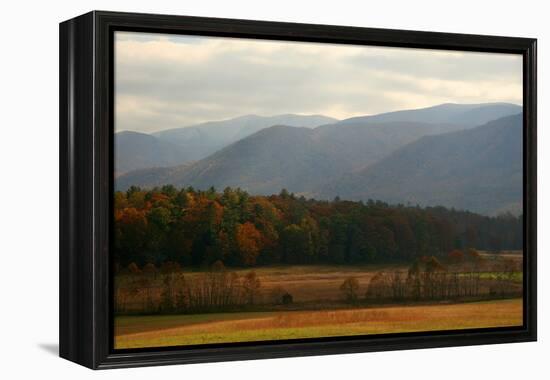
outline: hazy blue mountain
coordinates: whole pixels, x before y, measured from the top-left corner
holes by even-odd
[[[249,115],[223,121],[210,122],[190,127],[167,130],[150,135],[142,133],[125,131],[115,134],[116,160],[115,171],[118,175],[134,170],[175,166],[188,162],[201,159],[230,144],[257,131],[270,126],[280,124],[312,128],[323,124],[336,122],[336,119],[318,115],[297,115],[289,114],[269,117]]]
[[[188,162],[180,165],[168,167],[155,167],[135,170],[121,175],[116,178],[115,185],[116,190],[125,190],[134,185],[142,186],[148,188],[152,188],[156,186],[160,186],[173,183],[172,178],[176,178],[179,172],[183,171],[188,167],[194,163],[192,162]]]
[[[370,116],[352,118],[339,122],[335,119],[319,115],[298,115],[290,114],[267,117],[248,115],[226,120],[209,122],[188,127],[166,130],[155,133],[149,138],[143,134],[129,135],[117,135],[117,173],[122,173],[137,169],[170,166],[200,160],[227,146],[260,130],[275,125],[315,128],[318,139],[330,139],[342,149],[349,150],[349,159],[353,160],[352,169],[360,168],[371,163],[400,146],[424,135],[437,134],[482,124],[488,120],[519,112],[522,108],[513,104],[499,103],[469,105],[445,104],[424,109],[400,111]],[[178,151],[174,146],[180,147]]]
[[[336,119],[320,115],[304,115],[286,114],[268,117],[253,115],[247,115],[227,120],[207,122],[193,126],[166,130],[154,133],[153,135],[163,141],[167,141],[180,146],[187,151],[191,160],[198,160],[204,158],[218,150],[236,141],[253,134],[258,131],[265,128],[276,125],[283,125],[297,127],[313,128],[324,124],[333,123],[337,121]]]
[[[312,197],[332,198],[337,195],[344,199],[380,199],[395,203],[414,203],[439,204],[487,212],[517,209],[521,203],[521,195],[517,197],[518,172],[521,176],[521,120],[518,116],[496,120],[481,127],[471,128],[468,124],[474,120],[482,120],[493,115],[505,115],[518,106],[501,103],[484,105],[461,105],[447,104],[426,109],[399,112],[383,115],[349,119],[336,123],[326,124],[313,129],[284,126],[261,128],[255,133],[230,144],[203,159],[191,164],[131,172],[117,178],[116,189],[125,189],[132,185],[148,187],[165,184],[205,189],[211,186],[221,189],[227,186],[240,187],[254,194],[276,194],[282,189]],[[519,126],[519,135],[512,139],[512,133],[501,135],[511,120]],[[431,111],[436,122],[420,122]],[[208,127],[198,128],[197,133],[207,133]],[[398,121],[407,115],[415,121]],[[513,150],[520,149],[519,160]],[[188,130],[190,141],[196,137]],[[511,173],[519,166],[520,171]]]
[[[141,133],[126,131],[115,133],[115,172],[118,176],[123,173],[141,168],[154,167],[163,167],[176,165],[189,160],[191,156],[177,145],[164,141],[162,141],[150,135]]]
[[[208,157],[192,165],[165,170],[159,169],[148,171],[144,178],[144,172],[132,173],[118,180],[117,186],[123,189],[133,184],[148,187],[166,183],[182,186],[193,186],[200,189],[205,189],[211,186],[218,188],[230,187],[240,187],[254,194],[267,194],[278,193],[283,187],[297,193],[310,193],[329,180],[337,178],[344,173],[360,169],[374,163],[394,150],[423,136],[457,129],[455,125],[397,122],[386,123],[334,125],[312,129],[283,126],[275,126],[263,129],[252,135],[236,142]]]
[[[414,141],[423,136],[440,134],[465,128],[454,124],[439,124],[395,121],[397,122],[362,122],[328,125],[317,128],[312,132],[312,138],[316,141],[323,141],[331,146],[333,150],[339,153],[339,157],[347,161],[351,170],[361,169],[378,161],[400,147]]]
[[[133,172],[121,177],[117,181],[117,188],[123,189],[133,184],[149,187],[158,184],[169,183],[180,186],[193,186],[200,189],[205,189],[214,186],[221,189],[227,186],[240,187],[256,194],[269,194],[280,191],[282,187],[290,188],[294,191],[303,191],[307,188],[318,186],[326,179],[326,175],[343,172],[349,167],[336,157],[339,152],[334,152],[332,146],[321,141],[315,141],[312,137],[313,133],[312,129],[284,126],[273,126],[262,130],[248,137],[236,142],[208,157],[189,166],[167,169],[153,169],[145,173]]]
[[[376,199],[392,203],[407,203],[425,205],[441,205],[490,214],[504,211],[521,212],[522,193],[522,118],[519,114],[498,119],[479,127],[446,134],[424,137],[399,149],[387,157],[361,171],[347,174],[323,187],[315,196],[321,198],[331,198],[337,195],[343,199],[358,200]]]
[[[329,139],[341,149],[346,151],[347,158],[353,160],[352,171],[372,164],[400,147],[424,136],[434,135],[466,129],[484,124],[489,121],[521,112],[521,107],[513,104],[501,103],[489,103],[487,104],[444,104],[427,108],[392,112],[377,115],[351,118],[336,123],[323,125],[315,129],[315,133],[318,139]]]
[[[425,108],[409,110],[404,110],[379,114],[370,116],[356,117],[341,121],[340,124],[353,123],[391,122],[400,121],[428,123],[455,124],[470,127],[478,126],[499,118],[516,114],[522,111],[522,107],[515,104],[507,103],[464,104],[445,103],[440,105]]]

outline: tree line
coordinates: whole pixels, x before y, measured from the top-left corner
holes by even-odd
[[[221,193],[212,188],[206,191],[196,190],[190,187],[179,189],[169,185],[149,190],[132,187],[126,192],[114,192],[114,256],[117,267],[126,267],[133,262],[141,267],[149,263],[157,265],[168,262],[195,267],[208,267],[218,261],[227,266],[248,267],[271,264],[295,264],[332,263],[336,264],[410,262],[422,256],[443,257],[454,249],[474,248],[493,251],[522,249],[522,218],[508,214],[492,217],[441,207],[422,208],[417,206],[393,205],[378,201],[356,202],[341,200],[323,201],[299,197],[283,189],[280,194],[268,196],[253,196],[240,189],[225,188]]]
[[[214,263],[208,271],[191,275],[183,273],[179,264],[172,262],[165,263],[159,268],[150,263],[140,269],[134,262],[121,271],[128,275],[115,278],[115,305],[117,312],[136,311],[143,313],[191,313],[230,310],[237,308],[256,304],[261,286],[261,280],[253,270],[241,276],[235,272],[227,271],[223,264],[219,261]]]
[[[115,309],[117,313],[143,313],[147,314],[196,313],[251,310],[293,304],[294,296],[281,286],[262,288],[263,280],[253,269],[243,273],[228,269],[219,260],[209,268],[200,272],[192,271],[185,272],[177,262],[165,262],[159,268],[150,263],[141,267],[133,263],[122,269],[115,278]],[[414,261],[407,270],[379,271],[370,278],[367,287],[361,290],[359,277],[348,276],[339,286],[343,301],[350,304],[396,303],[426,301],[454,301],[462,299],[490,299],[522,296],[521,276],[522,264],[520,260],[507,258],[489,259],[470,249],[464,252],[455,249],[442,261],[434,257],[421,257]],[[321,294],[321,305],[339,301],[323,299]],[[301,302],[298,297],[298,309]]]
[[[471,252],[466,260],[459,263],[455,261],[456,257],[455,253],[461,251],[452,251],[447,258],[447,265],[443,265],[436,257],[425,257],[419,258],[412,264],[407,272],[379,272],[371,279],[365,296],[367,300],[389,301],[449,300],[481,296],[490,298],[501,297],[517,296],[522,294],[521,284],[515,285],[515,276],[522,271],[521,265],[506,259],[502,260],[496,265],[488,266],[475,250],[468,250]],[[483,277],[489,273],[495,277]]]

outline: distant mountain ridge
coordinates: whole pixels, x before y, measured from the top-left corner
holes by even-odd
[[[166,141],[162,141],[150,135],[136,132],[124,131],[115,134],[115,175],[119,175],[124,173],[142,168],[162,167],[178,165],[183,162],[190,160],[190,155],[186,150],[182,150],[179,146]]]
[[[449,189],[435,184],[429,185],[441,190],[440,198],[406,197],[407,187],[399,183],[391,185],[404,190],[404,194],[394,194],[395,190],[385,191],[382,183],[373,188],[371,181],[368,189],[361,183],[362,175],[376,168],[410,145],[443,138],[442,143],[452,153],[452,144],[442,136],[455,136],[458,144],[472,144],[480,149],[491,146],[491,142],[478,136],[479,141],[469,142],[460,138],[461,133],[476,130],[468,124],[476,120],[484,120],[493,115],[499,115],[494,128],[503,123],[510,112],[521,111],[521,106],[497,103],[485,105],[453,105],[448,104],[422,109],[348,119],[335,123],[326,124],[312,129],[279,125],[261,129],[251,135],[226,146],[207,157],[196,162],[162,168],[152,168],[129,172],[117,178],[116,188],[124,190],[132,185],[150,187],[168,184],[206,189],[212,186],[221,189],[227,186],[243,188],[252,194],[267,194],[278,193],[282,188],[310,197],[331,198],[338,195],[343,199],[379,199],[395,203],[418,202],[437,203],[475,209],[490,213],[496,210],[509,210],[522,205],[515,189],[510,190],[511,197],[495,197],[497,201],[487,203],[485,210],[481,205],[482,199],[476,205],[454,200]],[[413,173],[415,169],[407,166],[423,157],[418,149],[388,172],[398,173],[406,184],[408,172]],[[450,154],[434,148],[438,154],[431,159],[443,163]],[[466,157],[456,156],[457,161],[464,159],[470,171],[477,164],[466,160],[476,156],[471,152]],[[430,123],[418,121],[428,117],[429,112],[434,112],[434,119],[446,122]],[[462,170],[461,174],[463,183],[469,183],[472,189],[479,188],[473,185],[466,172]],[[463,189],[455,180],[442,176],[458,189]],[[488,169],[486,176],[496,175],[497,166]],[[495,186],[492,191],[505,191],[504,187]],[[401,121],[404,116],[416,121]],[[408,169],[401,174],[400,167]],[[460,118],[455,121],[450,115]],[[490,160],[488,156],[480,160]]]
[[[463,126],[472,127],[481,125],[504,116],[516,114],[522,111],[522,107],[518,105],[509,103],[462,104],[450,103],[446,103],[438,105],[424,108],[389,112],[375,115],[349,118],[341,121],[341,124],[353,123],[378,122],[392,122],[401,121],[425,123],[457,124]]]
[[[168,141],[189,150],[193,160],[201,159],[234,142],[251,135],[262,129],[276,125],[284,125],[294,127],[299,127],[314,128],[320,125],[337,122],[336,119],[320,115],[307,115],[286,114],[282,115],[270,116],[247,115],[225,120],[208,122],[186,127],[166,130],[151,134],[163,141]]]
[[[145,182],[140,174],[130,173],[116,182],[123,188],[134,182],[143,186],[155,186],[168,182],[180,186],[190,185],[200,189],[212,186],[223,188],[227,186],[240,187],[252,193],[268,195],[279,191],[283,187],[295,192],[309,193],[330,179],[337,178],[343,173],[360,169],[375,162],[397,148],[422,136],[456,130],[458,126],[421,123],[394,122],[390,123],[363,125],[359,124],[333,125],[329,128],[317,128],[313,129],[282,126],[274,126],[263,129],[222,149],[210,156],[191,165],[181,166],[168,171],[162,170],[150,171]]]
[[[121,174],[134,170],[159,167],[175,166],[191,161],[199,160],[240,139],[248,136],[266,127],[281,124],[292,126],[313,128],[320,125],[337,121],[336,119],[320,115],[301,115],[288,114],[268,117],[253,115],[248,115],[226,120],[209,122],[187,127],[160,131],[151,135],[142,133],[126,131],[117,133],[115,139],[116,173]]]
[[[282,125],[311,128],[330,123],[339,121],[333,118],[321,115],[311,115],[283,114],[272,116],[246,115],[218,121],[211,121],[185,127],[169,129],[153,133],[152,135],[162,138],[177,138],[179,133],[183,133],[184,137],[186,131],[199,129],[221,140],[230,138],[235,139],[240,139],[256,132],[264,128],[276,125]]]
[[[351,200],[381,199],[390,203],[419,204],[423,206],[441,205],[489,214],[502,211],[521,212],[522,194],[522,114],[496,119],[476,128],[432,136],[426,136],[399,149],[370,167],[356,173],[348,173],[324,186],[320,191],[313,194],[316,198],[331,198],[335,196]]]

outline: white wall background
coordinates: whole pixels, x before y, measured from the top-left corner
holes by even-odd
[[[0,171],[0,232],[0,377],[7,379],[42,377],[63,379],[99,377],[133,379],[167,378],[206,379],[292,379],[303,375],[310,379],[326,379],[347,376],[370,379],[495,379],[548,378],[550,344],[548,308],[549,281],[544,278],[550,273],[549,262],[545,257],[550,247],[548,235],[550,212],[548,184],[550,177],[550,148],[550,134],[546,128],[550,61],[550,31],[545,1],[422,1],[319,1],[279,0],[274,1],[208,0],[170,1],[166,0],[80,1],[20,1],[3,2],[0,25],[1,52]],[[533,343],[347,355],[148,368],[94,372],[57,358],[58,314],[58,22],[94,9],[253,19],[434,31],[535,37],[539,39],[539,209],[539,342]]]

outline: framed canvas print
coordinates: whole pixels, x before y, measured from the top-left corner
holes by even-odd
[[[536,39],[503,37],[94,11],[60,24],[60,356],[91,368],[107,368],[529,341],[536,339]]]

